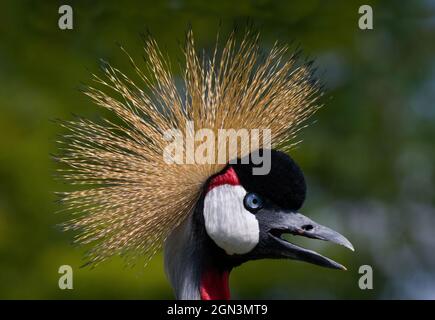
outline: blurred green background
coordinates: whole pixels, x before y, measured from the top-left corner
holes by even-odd
[[[54,226],[67,218],[53,213],[58,209],[53,192],[66,189],[52,178],[56,165],[50,158],[50,153],[56,153],[55,137],[64,131],[49,120],[57,118],[72,119],[72,113],[95,119],[102,112],[76,89],[82,82],[89,82],[90,72],[98,71],[98,59],[102,58],[125,70],[128,63],[115,42],[122,43],[137,60],[142,56],[140,33],[149,29],[173,60],[180,57],[179,45],[189,24],[193,27],[198,47],[212,47],[219,25],[225,33],[250,19],[261,32],[263,46],[267,48],[275,41],[300,44],[306,54],[316,59],[319,75],[326,85],[325,106],[315,117],[316,122],[300,135],[304,141],[292,154],[305,171],[308,182],[308,198],[302,212],[346,235],[355,244],[355,253],[325,243],[309,242],[309,246],[347,265],[349,272],[340,272],[292,261],[257,261],[240,266],[230,275],[233,298],[351,298],[374,299],[405,298],[435,299],[435,209],[434,205],[435,125],[435,1],[322,1],[318,0],[290,1],[198,1],[169,0],[165,1],[1,1],[0,10],[0,298],[56,298],[60,299],[79,298],[172,298],[172,292],[164,276],[161,254],[142,270],[124,268],[122,261],[116,259],[95,269],[81,268],[83,249],[70,246],[71,235],[58,232]],[[363,4],[371,4],[374,11],[374,30],[363,31],[358,28],[358,7]],[[71,4],[74,11],[74,29],[63,31],[57,27],[60,4]],[[59,290],[57,268],[65,264],[74,267],[74,290]],[[358,286],[358,267],[364,264],[372,265],[374,272],[374,289],[362,291]]]

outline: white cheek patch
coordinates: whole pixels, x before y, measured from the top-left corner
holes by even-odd
[[[244,188],[240,186],[228,185],[228,184],[215,187],[207,193],[204,202],[204,209],[203,213],[205,222],[205,227],[208,234],[213,241],[229,255],[236,254],[244,254],[249,252],[256,246],[259,241],[259,226],[258,221],[253,214],[244,208],[243,201],[246,192]]]

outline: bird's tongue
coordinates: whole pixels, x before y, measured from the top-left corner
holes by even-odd
[[[204,272],[201,278],[200,287],[201,300],[230,300],[229,279],[229,271],[223,271],[215,269],[209,269]]]

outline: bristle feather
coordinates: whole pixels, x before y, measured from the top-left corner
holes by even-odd
[[[105,61],[101,60],[102,75],[93,75],[93,81],[104,89],[89,87],[83,92],[98,105],[113,112],[123,122],[119,125],[105,119],[101,125],[82,118],[60,123],[68,132],[64,137],[68,144],[62,146],[63,155],[56,158],[69,169],[58,169],[64,180],[74,185],[85,185],[78,190],[61,194],[65,210],[74,214],[73,219],[62,225],[65,230],[79,230],[74,242],[93,246],[87,255],[88,263],[94,265],[114,255],[121,255],[131,262],[138,253],[148,260],[159,250],[163,242],[173,229],[186,219],[192,211],[204,184],[208,178],[223,169],[224,164],[168,164],[164,162],[163,151],[167,144],[163,137],[166,130],[179,129],[184,132],[185,121],[193,121],[195,128],[210,128],[216,133],[218,129],[271,129],[271,143],[273,147],[285,148],[294,145],[295,136],[303,126],[305,120],[319,108],[316,104],[319,94],[317,85],[311,81],[312,74],[308,65],[297,65],[295,53],[289,60],[285,59],[288,49],[275,44],[265,57],[261,58],[258,34],[247,33],[239,44],[232,32],[221,51],[217,43],[210,59],[198,56],[195,46],[193,33],[190,29],[186,34],[184,81],[184,93],[176,86],[169,62],[160,51],[154,39],[148,35],[144,47],[147,65],[143,71],[121,46],[142,83],[138,84]],[[229,158],[244,156],[239,150]]]

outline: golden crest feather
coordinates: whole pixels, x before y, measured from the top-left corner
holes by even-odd
[[[129,57],[132,64],[142,83],[136,83],[119,70],[106,63],[102,77],[94,75],[94,79],[106,89],[88,88],[85,93],[97,104],[111,111],[122,121],[122,125],[106,120],[101,124],[84,119],[69,121],[62,124],[68,131],[61,147],[63,155],[58,158],[67,167],[59,170],[64,180],[75,185],[85,185],[62,195],[66,210],[74,215],[70,221],[64,224],[65,230],[78,230],[77,243],[90,245],[89,263],[96,264],[114,255],[152,257],[173,229],[186,219],[193,209],[208,178],[222,170],[226,164],[169,164],[164,161],[163,152],[168,143],[163,136],[167,130],[178,129],[184,131],[186,121],[192,121],[195,128],[207,128],[215,132],[220,129],[248,129],[269,128],[271,132],[271,146],[277,148],[290,147],[306,119],[318,109],[317,100],[320,93],[309,66],[305,64],[300,65],[294,55],[286,59],[288,48],[276,45],[264,56],[260,53],[258,36],[247,33],[239,43],[233,33],[220,51],[218,43],[210,58],[200,57],[195,50],[193,34],[189,31],[184,52],[185,60],[183,88],[179,88],[179,80],[173,76],[170,66],[153,39],[148,39],[145,43],[146,67],[142,69]],[[244,156],[243,152],[239,150],[229,158]]]

